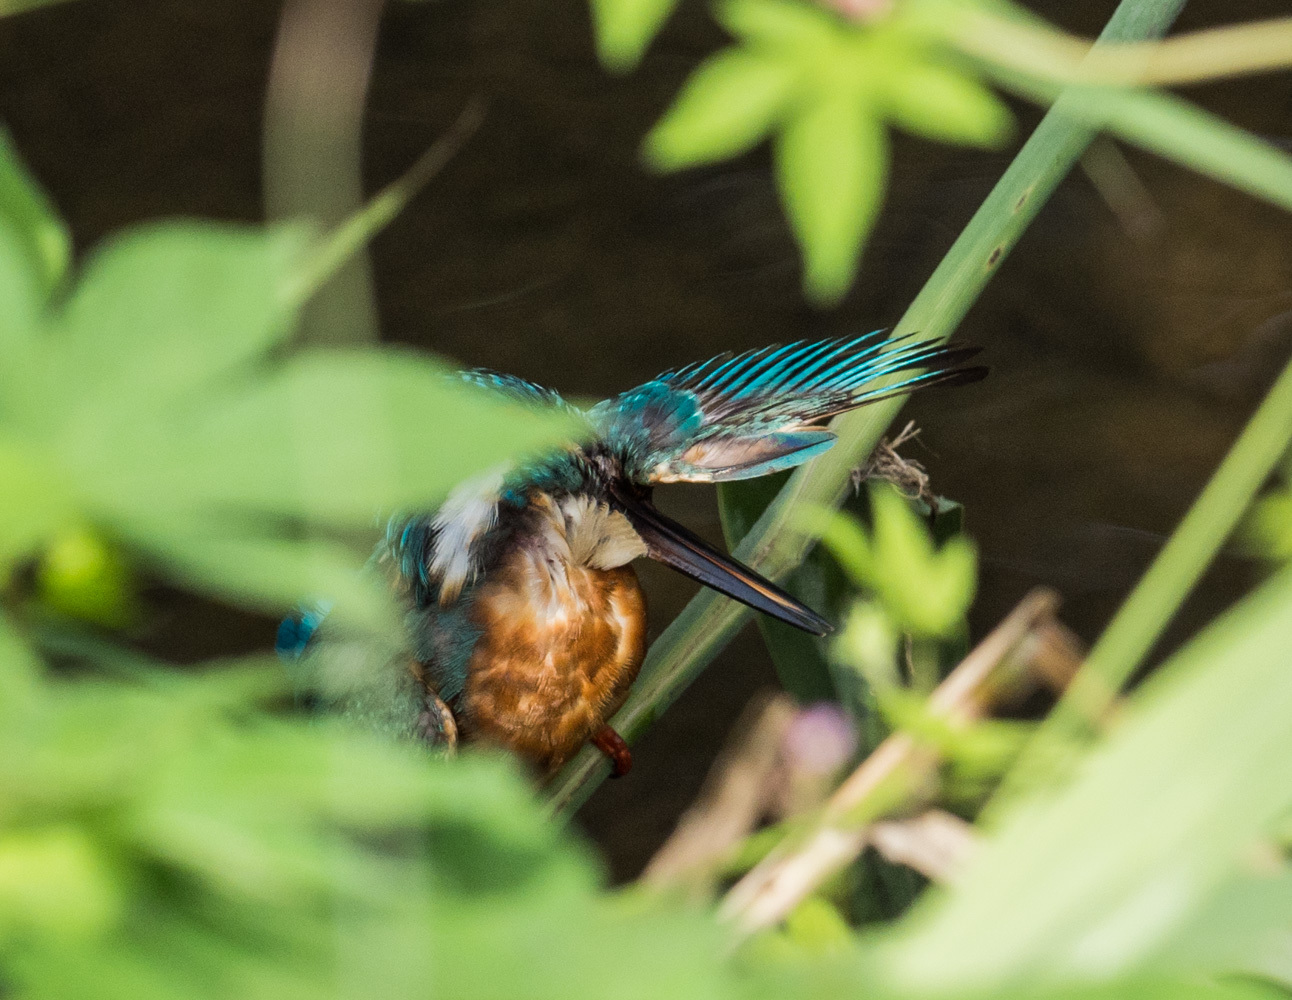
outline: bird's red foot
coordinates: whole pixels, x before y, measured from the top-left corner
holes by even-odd
[[[610,761],[612,765],[612,777],[616,778],[624,776],[632,769],[632,755],[629,747],[622,737],[612,728],[608,725],[603,725],[593,736],[591,741]]]

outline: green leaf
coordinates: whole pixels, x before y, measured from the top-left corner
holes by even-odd
[[[805,898],[785,920],[785,931],[790,941],[808,954],[818,955],[850,950],[854,941],[851,930],[836,906],[825,897],[814,895]]]
[[[0,0],[0,17],[8,16],[63,2],[65,0]]]
[[[647,137],[644,150],[648,161],[657,169],[669,171],[725,159],[746,152],[766,136],[778,120],[792,96],[802,72],[792,61],[752,49],[730,48],[710,58],[695,71],[668,112]]]
[[[870,495],[874,527],[870,537],[855,518],[824,509],[808,521],[821,532],[821,541],[859,585],[875,592],[900,628],[917,636],[953,638],[972,601],[976,586],[976,554],[971,542],[962,536],[954,536],[935,551],[929,532],[912,511],[908,501],[889,486],[873,486]]]
[[[821,306],[841,300],[856,274],[860,250],[880,209],[887,173],[888,142],[883,124],[872,106],[844,92],[822,95],[799,110],[779,134],[776,146],[777,178],[789,220],[804,255],[804,280],[807,296]]]
[[[840,19],[819,6],[788,0],[725,0],[716,9],[715,16],[731,34],[770,48],[810,49],[832,46],[849,31]]]
[[[1286,650],[1292,645],[1292,573],[1286,570],[1209,627],[1146,682],[1107,739],[1090,752],[1068,787],[1020,802],[1002,821],[952,892],[932,901],[887,944],[887,967],[898,982],[911,987],[994,990],[1040,982],[1108,978],[1138,971],[1190,920],[1237,867],[1244,853],[1292,803],[1292,673],[1287,670]]]
[[[0,386],[4,386],[0,398],[0,412],[13,409],[12,393],[21,386],[21,372],[28,366],[31,342],[40,329],[39,322],[45,304],[41,278],[32,256],[23,245],[21,235],[12,225],[0,222],[0,300],[6,307],[0,311],[0,356],[4,363],[0,367]]]
[[[36,276],[45,299],[63,279],[69,266],[71,252],[71,240],[65,224],[59,218],[43,192],[30,176],[21,161],[7,131],[0,129],[0,228],[9,228],[17,236]]]
[[[7,616],[0,612],[0,730],[13,728],[13,716],[30,709],[35,700],[42,671],[42,665],[35,653],[20,636]]]
[[[903,128],[914,134],[939,141],[990,147],[998,146],[1008,138],[1013,120],[1008,110],[992,92],[972,78],[960,72],[928,61],[904,61],[879,79],[887,113]]]
[[[74,494],[47,456],[0,435],[0,481],[5,485],[0,492],[0,583],[5,580],[18,562],[30,556],[56,532],[65,527],[77,517],[77,505]]]
[[[57,532],[41,554],[36,569],[38,593],[45,604],[59,613],[112,628],[122,628],[136,618],[137,610],[134,601],[134,583],[123,555],[97,533],[81,526]]]
[[[74,940],[100,934],[120,916],[121,892],[99,850],[83,830],[68,826],[22,831],[0,832],[0,941],[33,933]]]
[[[1182,973],[1217,970],[1230,974],[1259,977],[1278,982],[1286,988],[1292,985],[1292,874],[1286,866],[1273,867],[1274,858],[1267,858],[1259,867],[1270,866],[1272,871],[1260,872],[1256,863],[1219,887],[1151,960],[1152,967]]]
[[[870,491],[875,520],[873,544],[874,561],[872,583],[898,621],[917,636],[950,637],[965,617],[976,588],[976,554],[971,542],[962,536],[954,537],[935,552],[928,532],[911,511],[908,502],[893,489],[878,486]]]
[[[800,630],[776,622],[763,614],[756,620],[782,686],[802,704],[837,698],[823,641]],[[730,548],[734,549],[789,476],[785,474],[721,483],[718,488],[719,506],[724,535]],[[846,581],[831,560],[814,552],[783,584],[792,594],[832,620],[843,610],[848,600]]]
[[[559,444],[578,431],[577,421],[564,411],[542,410],[509,403],[485,391],[466,386],[423,357],[393,351],[319,352],[297,357],[269,377],[230,398],[214,398],[207,418],[167,442],[165,452],[136,458],[138,474],[129,479],[123,470],[99,467],[98,476],[114,490],[103,501],[143,514],[163,504],[185,510],[242,508],[354,527],[369,528],[376,518],[399,509],[431,509],[462,479],[495,468],[515,456]]]
[[[189,222],[155,224],[131,230],[105,244],[92,255],[51,336],[61,395],[89,423],[101,421],[106,412],[153,410],[256,360],[290,333],[292,317],[280,289],[306,249],[303,231],[293,228],[260,231],[246,227]]]
[[[390,596],[371,573],[362,572],[363,560],[342,546],[316,539],[291,539],[253,534],[216,519],[189,523],[152,518],[141,520],[126,537],[139,549],[158,562],[159,568],[185,585],[256,610],[282,612],[305,598],[324,596],[336,602],[335,614],[338,620],[373,631],[396,634],[400,627]]]
[[[673,11],[679,0],[590,0],[598,55],[605,66],[615,72],[627,72],[637,65],[645,50]]]

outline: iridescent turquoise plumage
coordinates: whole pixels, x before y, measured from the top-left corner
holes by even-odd
[[[554,391],[517,377],[480,369],[461,374],[470,383],[537,407],[561,406],[580,416],[583,429],[567,446],[460,485],[437,510],[392,517],[377,556],[406,600],[413,673],[427,691],[426,709],[417,727],[424,736],[451,732],[455,720],[464,737],[499,742],[551,770],[591,737],[624,767],[628,750],[604,723],[625,697],[644,655],[644,604],[629,561],[647,554],[748,605],[820,635],[831,626],[807,607],[655,510],[649,499],[654,484],[670,482],[718,482],[764,475],[800,464],[829,448],[836,438],[825,426],[830,417],[870,402],[933,385],[974,381],[986,370],[962,365],[975,351],[907,337],[890,340],[879,331],[854,338],[795,343],[718,357],[671,371],[585,411],[576,409]],[[288,645],[301,646],[300,628],[284,630]]]

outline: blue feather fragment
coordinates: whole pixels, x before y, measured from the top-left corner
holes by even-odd
[[[333,601],[319,599],[313,601],[303,602],[280,623],[276,636],[275,649],[280,658],[290,661],[298,660],[306,653],[320,626],[332,609]]]

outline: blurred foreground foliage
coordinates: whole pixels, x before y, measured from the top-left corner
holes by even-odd
[[[280,610],[306,594],[328,594],[356,632],[397,628],[385,594],[361,573],[376,511],[435,504],[457,480],[566,434],[565,417],[539,418],[445,381],[432,363],[385,350],[298,352],[289,343],[307,276],[336,255],[325,236],[302,227],[256,228],[173,222],[123,233],[73,268],[67,231],[5,140],[0,158],[0,996],[22,998],[467,998],[738,997],[1262,998],[1292,990],[1292,876],[1285,858],[1292,805],[1292,580],[1286,567],[1289,503],[1277,492],[1260,509],[1252,533],[1276,560],[1267,583],[1173,656],[1145,686],[1087,720],[1093,737],[1063,742],[1064,761],[990,806],[974,828],[974,852],[957,878],[920,895],[909,915],[853,928],[838,900],[875,882],[803,883],[802,900],[777,926],[743,934],[728,916],[640,888],[606,892],[594,856],[541,809],[524,777],[489,756],[442,760],[329,720],[295,717],[278,666],[252,657],[180,673],[73,619],[118,629],[142,613],[134,582],[154,576],[251,608]],[[963,650],[963,617],[975,587],[975,558],[951,508],[935,507],[932,532],[900,497],[868,490],[863,523],[825,514],[824,536],[832,556],[804,569],[848,620],[834,644],[797,652],[771,644],[788,684],[816,684],[914,746],[994,781],[1013,767],[1015,745],[989,724],[947,718],[928,695]],[[788,99],[811,122],[800,135],[857,137],[828,115],[812,112],[776,66],[796,44],[863,44],[836,15],[751,0],[728,9],[733,31],[765,48],[710,66],[651,147],[666,167],[731,153],[760,137]],[[914,805],[914,787],[889,784],[851,810],[809,809],[748,859],[794,858],[815,831],[847,838]],[[941,76],[941,93],[965,107],[959,138],[981,142],[1003,133],[994,99],[969,78]],[[877,199],[849,198],[832,239],[849,249]],[[660,2],[600,0],[634,12],[639,47],[668,11]],[[817,290],[837,291],[850,258],[834,246]],[[924,121],[886,81],[886,109],[910,128]],[[696,148],[718,106],[742,113]],[[936,89],[938,69],[921,56],[901,64]],[[922,784],[919,802],[953,799],[949,781]],[[1286,451],[1292,420],[1275,420],[1267,446]],[[883,170],[843,149],[837,158],[874,180]],[[747,107],[712,101],[719,88],[750,96]],[[833,224],[810,196],[795,213]],[[1237,489],[1224,502],[1235,519],[1250,497]],[[909,879],[892,913],[902,910],[921,887]]]

